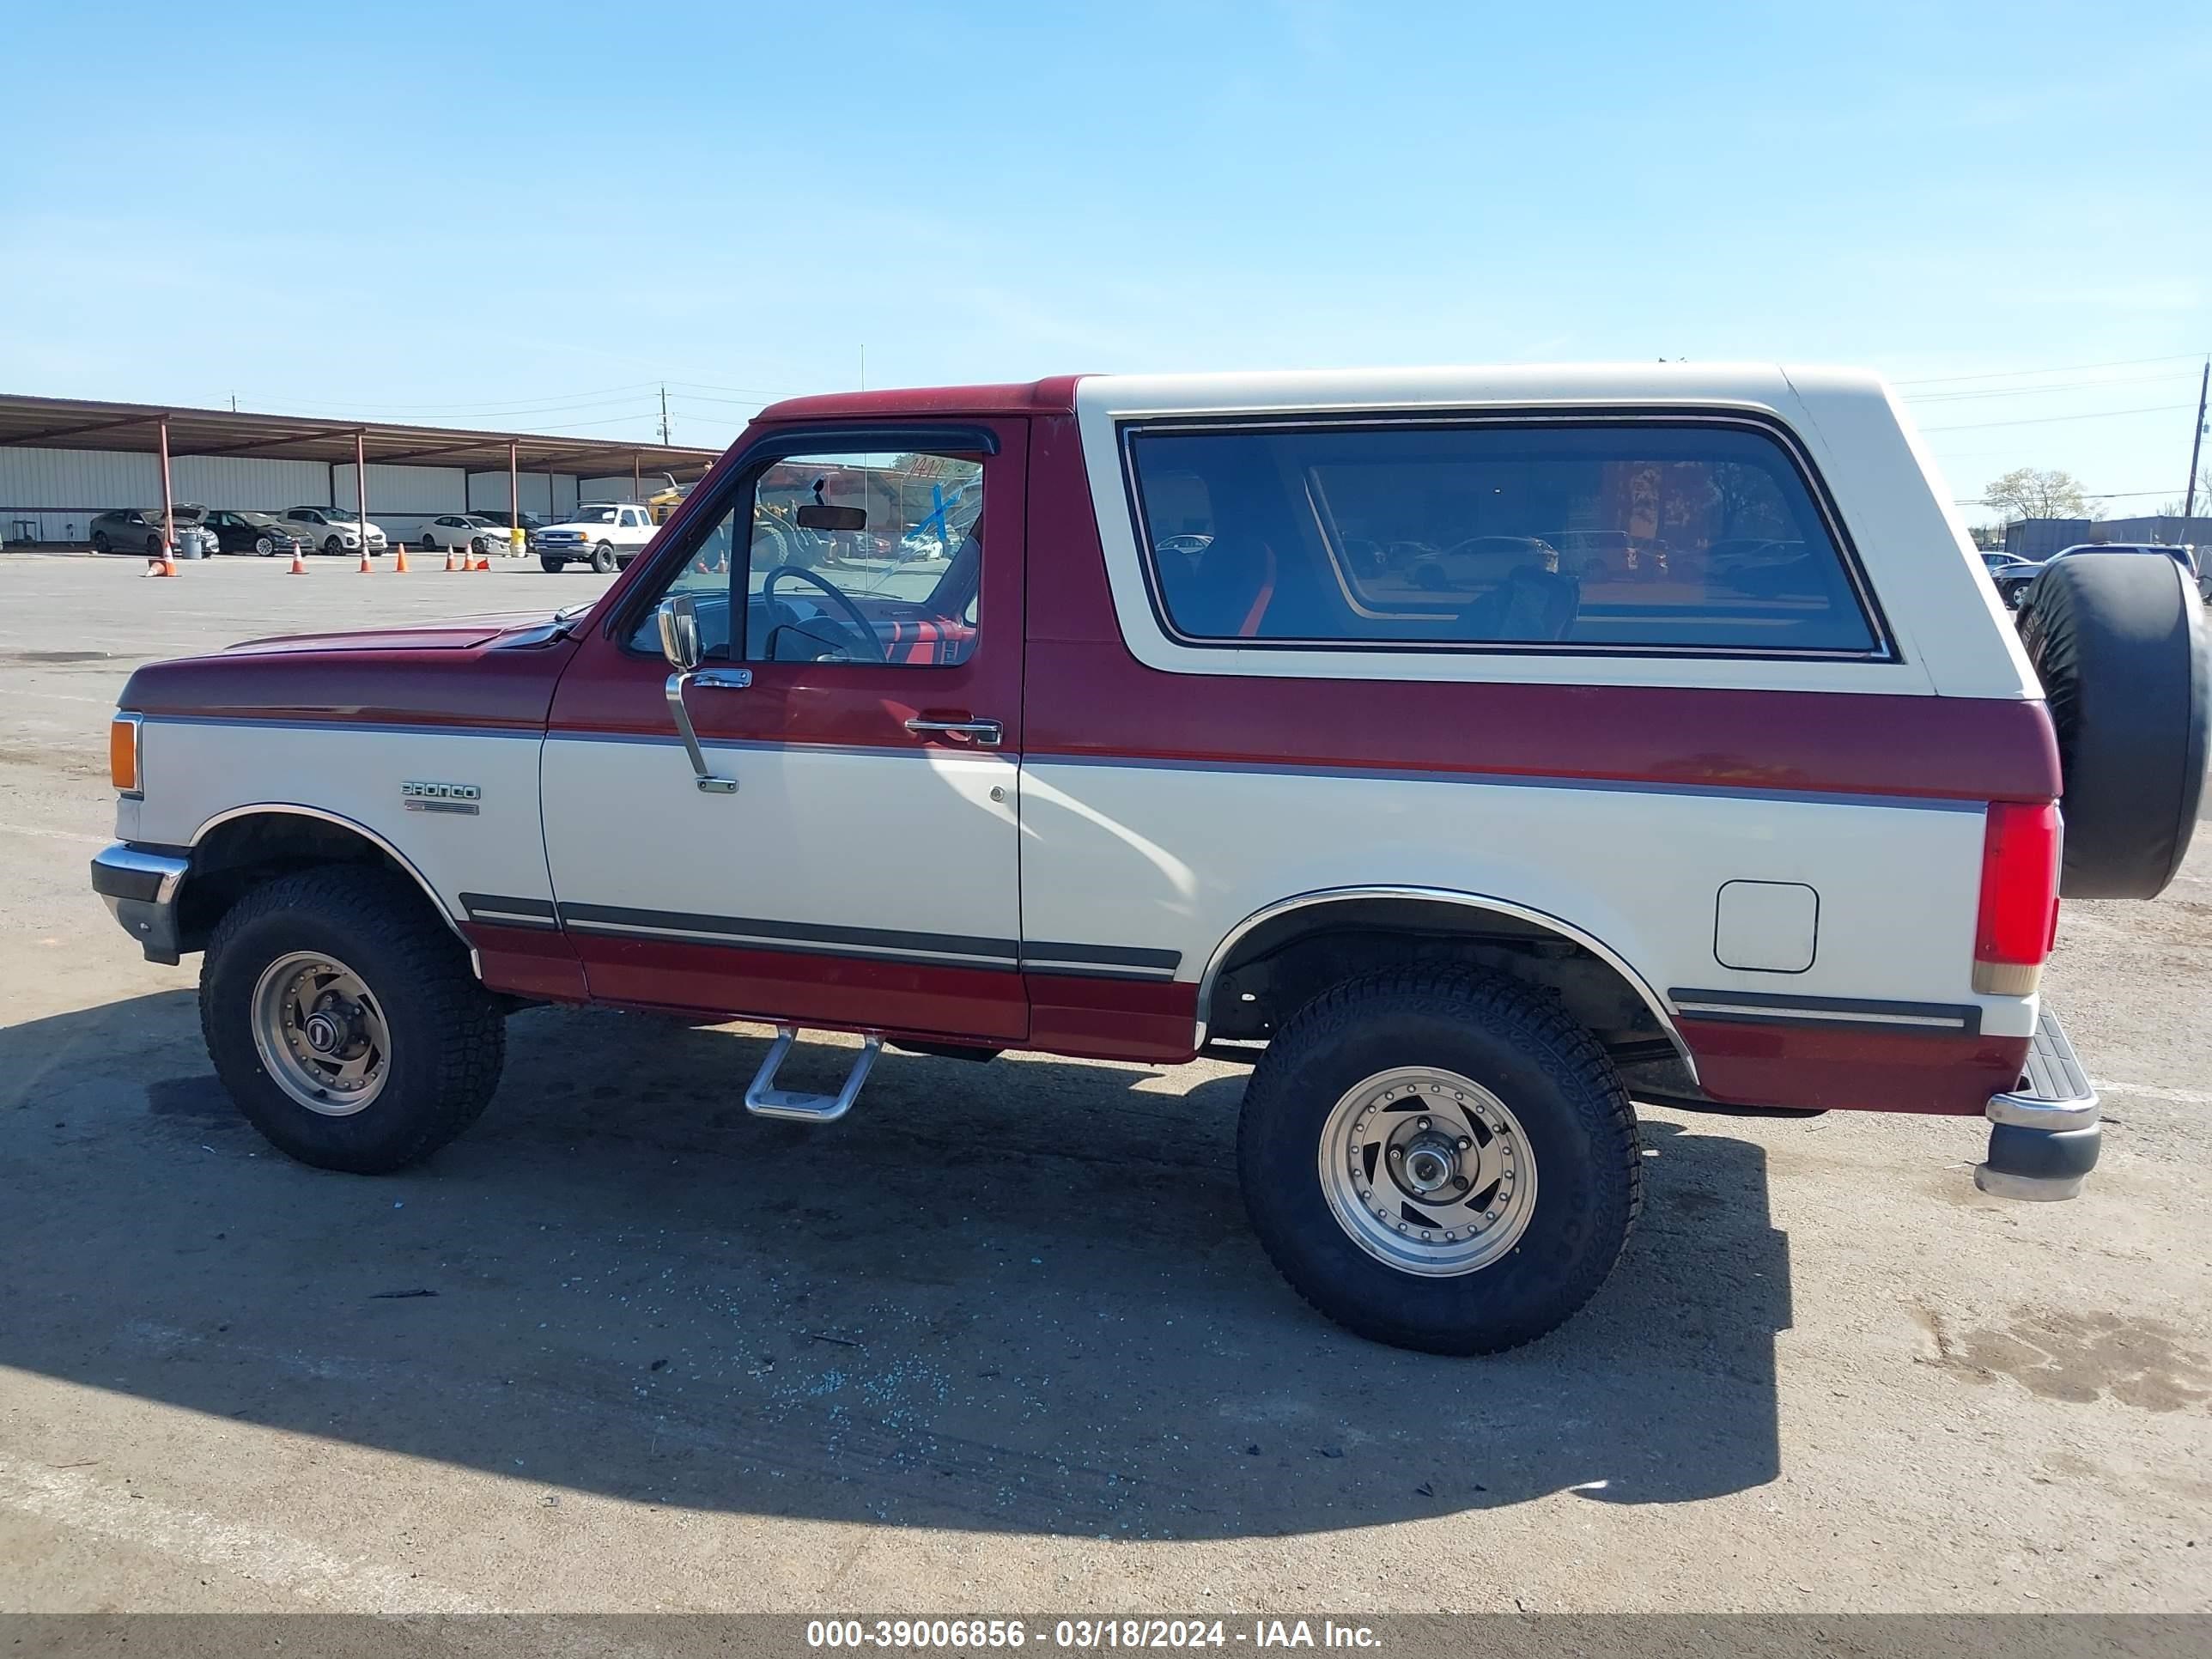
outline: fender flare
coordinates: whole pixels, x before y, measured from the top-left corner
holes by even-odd
[[[1697,1074],[1696,1059],[1677,1030],[1674,1009],[1642,974],[1605,942],[1559,916],[1513,901],[1452,889],[1397,885],[1359,885],[1315,890],[1279,900],[1250,914],[1230,931],[1211,953],[1198,983],[1196,1030],[1198,1048],[1203,1048],[1207,1039],[1210,1001],[1224,966],[1238,944],[1260,926],[1304,908],[1362,900],[1405,900],[1444,903],[1505,915],[1551,931],[1585,949],[1619,975],[1646,1006],[1695,1081]]]
[[[353,819],[325,809],[298,803],[264,801],[228,808],[204,821],[194,832],[188,846],[195,852],[214,830],[239,819],[263,815],[298,817],[322,822],[350,832],[379,849],[416,883],[441,919],[466,951],[473,976],[482,981],[483,971],[480,956],[434,887],[413,862],[383,835]]]

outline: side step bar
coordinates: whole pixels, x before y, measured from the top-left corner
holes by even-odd
[[[806,1093],[775,1088],[775,1079],[797,1035],[797,1028],[778,1025],[775,1039],[744,1098],[748,1113],[765,1117],[815,1123],[830,1123],[844,1116],[855,1101],[883,1045],[881,1037],[867,1036],[841,1090],[835,1095]]]

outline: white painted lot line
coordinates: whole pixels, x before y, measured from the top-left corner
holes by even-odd
[[[336,1556],[290,1535],[265,1528],[226,1522],[203,1511],[174,1506],[98,1481],[78,1470],[59,1469],[0,1454],[0,1506],[70,1529],[241,1574],[257,1582],[277,1586],[309,1601],[354,1609],[459,1613],[492,1611],[489,1606],[454,1590],[366,1559]]]
[[[107,846],[113,838],[72,831],[0,823],[0,834],[13,835],[74,842],[95,846]]]
[[[2091,1086],[2101,1094],[2109,1093],[2187,1105],[2212,1105],[2212,1092],[2135,1085],[2106,1079],[2091,1079]]]

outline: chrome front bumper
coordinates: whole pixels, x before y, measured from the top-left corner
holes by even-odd
[[[2097,1163],[2101,1145],[2100,1103],[2056,1015],[2046,1010],[2041,1015],[2018,1089],[1991,1097],[1985,1111],[1992,1124],[1987,1158],[1975,1171],[1976,1187],[1994,1196],[2045,1202],[2074,1198]]]
[[[92,886],[127,933],[142,945],[146,959],[167,965],[178,964],[181,954],[176,903],[178,891],[190,863],[185,857],[150,852],[123,842],[105,848],[91,860]]]

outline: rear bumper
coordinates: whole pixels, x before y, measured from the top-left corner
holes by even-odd
[[[118,842],[95,855],[90,865],[93,890],[102,897],[120,926],[140,944],[148,960],[174,966],[180,960],[180,937],[177,919],[177,893],[190,863],[183,857],[147,851]]]
[[[2044,1011],[2018,1088],[1992,1096],[1985,1110],[1991,1124],[1987,1158],[1974,1172],[1977,1187],[1994,1196],[2045,1202],[2074,1198],[2098,1162],[2101,1146],[2100,1103],[2056,1014]]]

